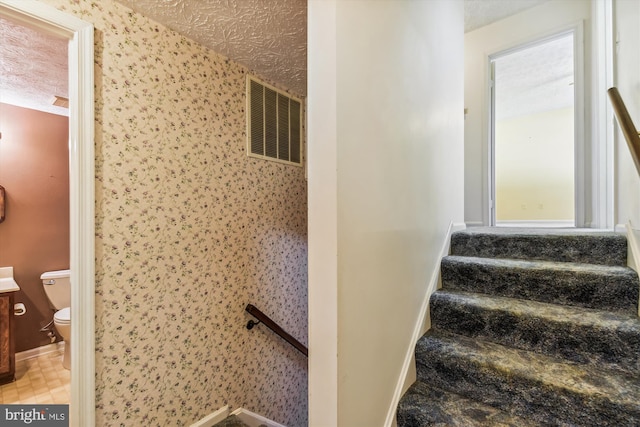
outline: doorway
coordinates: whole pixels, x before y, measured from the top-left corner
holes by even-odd
[[[72,426],[91,426],[95,424],[95,233],[94,105],[94,30],[91,24],[40,2],[0,0],[0,16],[21,25],[66,38],[68,43],[69,101],[69,149],[70,255],[71,281],[79,284],[71,289],[72,312],[71,345],[71,402],[69,413]]]
[[[580,108],[576,103],[578,86],[577,77],[576,31],[568,31],[490,56],[491,120],[491,226],[570,227],[576,226],[580,180],[576,177],[580,169],[576,161],[580,148],[577,142],[578,130],[582,124],[577,118]]]

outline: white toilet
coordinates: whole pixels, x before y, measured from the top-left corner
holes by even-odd
[[[42,273],[41,278],[45,292],[52,306],[57,310],[54,315],[54,324],[56,329],[63,339],[65,343],[65,349],[62,363],[65,369],[70,369],[70,348],[71,326],[70,315],[71,295],[70,270],[59,270]]]

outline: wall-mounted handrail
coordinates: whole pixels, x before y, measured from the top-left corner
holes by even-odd
[[[608,90],[608,94],[611,102],[619,125],[625,137],[638,173],[640,176],[640,136],[623,101],[617,88],[613,87]]]
[[[251,320],[247,323],[247,329],[252,329],[256,324],[262,323],[294,347],[303,354],[308,357],[308,348],[305,346],[285,331],[276,323],[252,304],[247,304],[245,310],[250,314],[256,318],[258,322]]]

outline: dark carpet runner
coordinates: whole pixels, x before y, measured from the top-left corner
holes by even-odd
[[[451,255],[443,259],[441,267],[442,288],[433,294],[430,301],[431,330],[416,344],[417,381],[401,399],[397,415],[398,427],[453,426],[640,426],[640,322],[638,315],[639,284],[637,273],[626,267],[627,243],[624,235],[586,230],[475,228],[452,234]]]

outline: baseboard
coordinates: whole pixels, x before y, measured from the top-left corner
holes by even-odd
[[[431,294],[439,287],[440,279],[440,270],[439,263],[432,273],[425,295],[423,299],[419,315],[412,334],[411,343],[407,350],[403,364],[386,418],[384,426],[389,427],[395,426],[397,406],[402,396],[411,383],[415,382],[415,362],[414,358],[415,346],[418,340],[426,331],[430,327],[428,315],[428,306]],[[458,231],[459,224],[450,223],[443,243],[441,249],[439,260],[449,254],[451,235],[455,227]]]
[[[572,220],[503,220],[495,222],[497,227],[539,227],[546,228],[544,227],[555,228],[566,228],[575,227],[575,222]]]
[[[627,234],[629,230],[628,226],[629,227],[631,227],[631,223],[630,220],[628,224],[616,224],[614,228],[614,232],[623,234]]]
[[[461,223],[453,223],[451,226],[451,231],[452,233],[458,231],[464,230],[467,228],[467,224],[463,222]]]
[[[211,427],[227,418],[229,415],[229,406],[225,406],[208,415],[196,422],[189,427]]]
[[[631,268],[637,272],[640,265],[640,230],[635,230],[632,225],[631,220],[626,225],[624,234],[626,234],[627,238],[627,266]]]
[[[470,228],[475,227],[481,227],[485,226],[483,222],[479,221],[468,221],[464,224],[466,224],[466,227]]]
[[[15,359],[16,363],[22,361],[30,359],[51,353],[64,350],[64,341],[54,343],[32,349],[26,350],[15,354]]]
[[[247,410],[243,408],[238,408],[231,413],[231,415],[236,415],[239,419],[250,427],[259,427],[263,426],[270,427],[287,427],[283,425],[252,412]]]

